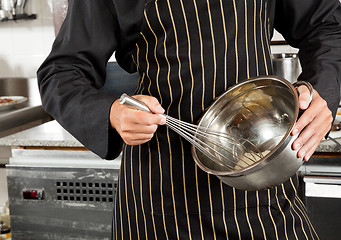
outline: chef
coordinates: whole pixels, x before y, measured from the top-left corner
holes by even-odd
[[[281,185],[260,191],[242,191],[228,186],[220,181],[216,176],[208,174],[198,168],[192,159],[189,143],[167,127],[161,113],[189,122],[196,123],[206,108],[221,94],[231,86],[252,77],[272,74],[270,40],[275,27],[292,46],[299,48],[299,55],[303,71],[298,79],[310,82],[315,90],[310,104],[308,90],[304,85],[298,88],[300,107],[304,112],[295,125],[292,135],[300,134],[292,146],[301,158],[308,160],[323,137],[328,133],[339,102],[339,84],[341,73],[341,8],[338,0],[185,0],[71,0],[67,16],[55,41],[51,52],[38,71],[38,80],[44,108],[66,129],[88,148],[103,158],[112,159],[123,153],[113,219],[113,239],[301,239],[318,239],[318,234],[309,220],[304,206],[297,194],[297,175],[293,176]],[[134,97],[146,103],[154,114],[147,113],[122,105],[110,94],[99,91],[105,81],[106,64],[114,51],[117,62],[128,72],[138,72],[140,76]]]

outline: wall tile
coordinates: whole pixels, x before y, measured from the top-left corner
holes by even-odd
[[[39,28],[30,26],[31,25],[26,25],[26,27],[17,27],[13,33],[13,42],[14,46],[13,53],[15,55],[20,55],[37,54],[42,53],[44,52],[43,45],[43,40],[42,27],[40,26]]]
[[[275,30],[274,29],[274,33],[272,39],[274,41],[284,41],[284,39],[282,35],[278,32]]]
[[[47,56],[50,52],[55,38],[55,35],[53,23],[53,19],[44,19],[43,22],[42,35],[43,37],[44,49],[43,53]]]
[[[1,78],[12,77],[14,76],[13,57],[13,55],[1,55],[0,53],[0,76]]]
[[[45,57],[44,53],[39,55],[18,55],[14,56],[13,63],[15,75],[15,77],[27,77],[31,78],[32,77],[36,77],[36,72],[42,63],[45,58]]]
[[[0,22],[0,37],[1,41],[0,48],[0,77],[5,76],[9,77],[20,76],[30,77],[35,76],[35,72],[37,68],[50,52],[52,44],[55,38],[54,34],[53,19],[50,6],[49,5],[49,0],[30,0],[27,9],[29,14],[34,13],[38,15],[36,20]],[[285,45],[282,46],[272,46],[271,48],[274,53],[285,52],[293,53],[298,50]],[[273,40],[282,40],[282,36],[278,33],[276,31]],[[114,55],[109,61],[115,61]]]
[[[51,7],[49,6],[50,2],[49,4],[48,0],[46,0],[41,2],[41,18],[45,20],[46,19],[53,19],[52,13],[51,11]],[[52,2],[51,3],[52,5]]]
[[[272,53],[297,53],[298,51],[299,50],[288,45],[273,45],[275,46],[271,46],[271,49]]]
[[[12,23],[10,22],[0,22],[0,37],[1,41],[0,48],[0,54],[3,55],[11,55],[13,51],[12,38],[13,40],[12,31]]]
[[[37,14],[37,19],[33,20],[20,20],[16,21],[0,22],[0,37],[1,41],[0,48],[0,77],[35,77],[37,69],[50,51],[54,38],[54,34],[53,19],[51,11],[46,0],[32,0],[28,2],[27,11],[28,14]]]

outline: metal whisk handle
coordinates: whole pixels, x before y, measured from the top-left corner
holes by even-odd
[[[120,104],[123,104],[135,107],[140,110],[145,111],[151,113],[152,113],[148,107],[142,102],[130,96],[125,93],[123,93],[120,98]]]

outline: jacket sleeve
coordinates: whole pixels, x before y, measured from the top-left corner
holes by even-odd
[[[291,45],[299,49],[299,56],[302,68],[302,72],[298,80],[309,81],[319,93],[327,102],[329,107],[332,112],[334,117],[340,101],[341,60],[341,8],[339,0],[306,0],[302,1],[292,0],[276,0],[276,9],[274,25],[275,29],[279,31],[287,41]]]
[[[116,100],[110,94],[102,92],[98,89],[104,84],[106,64],[113,53],[119,45],[118,36],[119,29],[116,19],[113,1],[105,0],[98,1],[86,0],[72,0],[69,5],[67,16],[54,43],[50,54],[37,71],[38,82],[44,109],[49,113],[67,130],[80,141],[83,145],[103,158],[112,159],[121,153],[122,140],[115,130],[111,128],[109,117],[111,105]]]

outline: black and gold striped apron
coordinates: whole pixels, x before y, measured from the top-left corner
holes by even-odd
[[[190,150],[190,144],[165,126],[160,126],[151,142],[138,146],[124,146],[123,156],[116,199],[113,239],[159,239],[163,240],[184,239],[300,239],[319,239],[309,221],[305,209],[296,192],[297,177],[293,177],[285,183],[277,187],[262,191],[241,191],[225,185],[216,177],[200,170],[193,161]],[[140,76],[137,94],[152,95],[158,99],[168,115],[190,122],[196,122],[207,107],[227,88],[247,78],[271,73],[269,15],[268,0],[157,0],[146,3],[142,28],[133,58]]]

